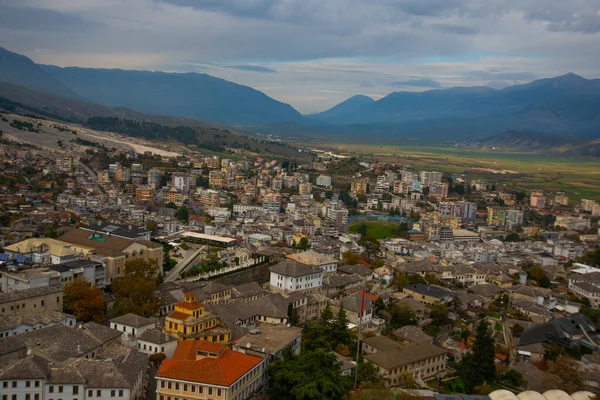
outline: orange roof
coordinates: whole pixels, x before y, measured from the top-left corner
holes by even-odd
[[[218,345],[220,349],[224,349],[224,352],[218,357],[214,358],[210,357],[206,357],[199,360],[195,360],[195,353],[196,349],[203,349],[208,346],[212,347],[214,343],[203,341],[180,341],[173,359],[164,360],[157,374],[158,377],[194,382],[224,386],[230,386],[262,361],[262,359],[234,351],[226,348],[222,345]]]
[[[365,292],[364,293],[365,298],[366,298],[374,302],[379,298],[379,297],[371,293]],[[355,293],[357,294],[361,294],[361,291],[359,291]]]
[[[188,318],[189,316],[189,315],[182,312],[176,311],[173,312],[167,317],[180,320],[184,320]]]
[[[178,303],[177,302],[176,306],[181,308],[188,309],[192,310],[197,309],[203,306],[201,302],[195,301],[191,302],[183,301]]]

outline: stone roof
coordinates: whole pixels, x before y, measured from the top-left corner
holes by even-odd
[[[289,259],[286,259],[270,267],[268,271],[274,272],[280,275],[292,277],[299,277],[323,272],[320,268],[300,263]]]
[[[319,266],[333,263],[337,263],[340,261],[329,255],[316,252],[312,250],[309,250],[304,252],[291,254],[287,255],[287,258],[298,262],[304,264],[314,266]]]
[[[349,274],[356,274],[362,276],[368,276],[373,274],[373,270],[370,268],[364,265],[360,264],[357,264],[353,265],[347,265],[339,266],[337,269],[339,272]]]
[[[395,337],[402,340],[406,340],[415,343],[427,342],[430,343],[433,341],[433,337],[432,337],[422,331],[421,327],[409,325],[396,329],[392,332]]]
[[[453,292],[450,291],[439,286],[426,284],[411,284],[404,286],[404,289],[416,292],[417,293],[437,298],[442,298],[453,295]]]
[[[496,285],[492,284],[480,284],[474,285],[468,289],[472,292],[483,297],[490,298],[496,297],[500,293],[505,291],[505,290]]]
[[[129,313],[112,319],[108,322],[120,324],[128,326],[137,328],[155,324],[155,320],[147,318],[131,313]]]
[[[399,347],[403,346],[402,344],[385,336],[379,335],[380,336],[375,336],[368,338],[362,340],[362,342],[380,351],[391,351]]]
[[[354,312],[359,313],[361,309],[362,301],[363,296],[359,293],[358,293],[347,296],[340,299],[340,303],[344,308],[346,310]],[[369,310],[372,306],[372,302],[369,298],[365,296],[364,299],[364,310]]]
[[[142,335],[138,336],[138,341],[143,341],[155,344],[163,344],[175,341],[177,341],[177,339],[165,333],[158,329],[150,329],[143,332]]]
[[[231,327],[239,320],[247,320],[257,315],[267,316],[273,318],[279,319],[288,317],[287,313],[289,301],[280,294],[275,294],[260,298],[247,302],[237,302],[225,304],[213,304],[205,306],[207,310],[216,314],[222,319],[226,326]]]
[[[588,334],[596,331],[596,328],[588,318],[582,314],[576,314],[564,318],[556,319],[546,323],[536,325],[524,331],[519,339],[519,346],[537,343],[546,342],[553,338],[558,338],[565,339],[569,341],[575,337],[584,334],[579,326],[582,326]]]
[[[359,275],[354,274],[346,275],[348,274],[329,273],[325,273],[323,277],[323,286],[331,288],[334,288],[347,285],[354,283],[360,283],[362,279]]]
[[[0,316],[0,331],[4,331],[14,329],[22,325],[30,326],[54,324],[59,323],[70,317],[74,318],[73,316],[56,311],[52,311],[48,312],[44,312],[29,316],[25,315]]]
[[[411,344],[403,346],[402,345],[390,351],[379,351],[371,354],[367,354],[364,358],[370,361],[384,369],[389,370],[419,361],[446,354],[448,351],[440,347],[427,343],[421,343],[419,344]]]
[[[43,296],[54,293],[61,293],[64,291],[60,288],[54,287],[45,287],[39,287],[28,289],[16,291],[8,293],[0,293],[0,304],[31,298],[36,297]]]
[[[236,339],[235,343],[241,347],[246,347],[250,343],[250,348],[257,349],[255,348],[261,349],[261,352],[265,354],[273,354],[283,349],[295,339],[300,336],[302,329],[297,327],[284,325],[285,324],[273,324],[263,323],[256,326],[259,333],[250,333]]]
[[[267,293],[256,281],[252,281],[239,285],[235,285],[232,289],[232,297],[237,298],[247,298],[261,295]]]
[[[0,370],[0,380],[22,379],[24,377],[34,379],[45,379],[48,374],[49,370],[46,360],[38,356],[34,355],[19,360],[7,366],[3,366],[4,368]]]

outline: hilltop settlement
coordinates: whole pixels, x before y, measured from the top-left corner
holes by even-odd
[[[362,160],[318,150],[303,150],[298,157],[277,157],[233,147],[220,152],[140,152],[130,147],[115,148],[87,140],[75,140],[53,151],[1,137],[0,152],[0,394],[3,400],[264,399],[431,398],[513,400],[523,390],[536,399],[585,399],[600,390],[600,205],[593,199],[539,191],[511,192],[492,180],[415,168],[401,163]],[[42,129],[50,122],[6,114],[1,117],[19,129]]]

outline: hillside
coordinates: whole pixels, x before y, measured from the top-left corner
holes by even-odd
[[[422,134],[440,137],[438,128],[441,123],[446,125],[446,134],[459,135],[455,138],[464,139],[493,134],[499,134],[507,130],[534,131],[591,138],[600,137],[600,79],[586,79],[571,73],[560,77],[537,80],[527,84],[513,86],[502,89],[494,89],[487,87],[476,87],[454,88],[421,92],[395,92],[377,101],[349,106],[346,101],[329,110],[310,117],[333,125],[354,126],[379,125],[393,131],[400,131],[402,136],[410,136],[417,137]]]
[[[562,136],[537,132],[524,132],[510,131],[500,135],[490,137],[480,141],[479,144],[483,147],[504,151],[511,151],[541,153],[554,153],[558,155],[565,155],[591,157],[600,157],[600,140],[590,140],[568,136]]]
[[[15,85],[20,86],[41,92],[76,98],[76,94],[36,64],[30,59],[24,56],[11,52],[0,47],[0,83]]]
[[[0,83],[24,87],[35,91],[83,100],[108,107],[125,107],[142,113],[172,116],[186,116],[217,123],[248,125],[283,122],[302,122],[305,118],[289,105],[273,99],[258,90],[205,74],[193,73],[172,73],[110,69],[97,69],[72,67],[62,68],[56,66],[36,64],[27,57],[0,48]]]

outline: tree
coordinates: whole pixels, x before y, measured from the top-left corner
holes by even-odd
[[[519,242],[521,239],[519,234],[517,233],[509,233],[505,238],[505,242]]]
[[[165,205],[166,208],[176,209],[175,210],[177,209],[177,205],[173,202],[170,202]]]
[[[90,282],[83,278],[77,278],[66,284],[64,288],[64,308],[66,312],[73,315],[81,322],[89,322],[91,321],[103,324],[105,321],[105,305],[102,292],[99,288],[91,286]]]
[[[342,265],[354,265],[359,263],[360,259],[359,255],[356,254],[351,251],[346,251],[342,253]]]
[[[348,320],[347,315],[343,307],[340,308],[335,319],[334,318],[330,325],[329,336],[336,347],[338,343],[349,347],[354,345],[354,336],[352,332],[348,329]]]
[[[390,328],[399,328],[408,325],[416,325],[416,316],[415,314],[406,303],[399,303],[389,308],[389,311],[391,315]]]
[[[495,349],[493,337],[490,335],[488,326],[485,320],[481,320],[477,327],[476,338],[471,352],[465,355],[458,369],[463,381],[466,393],[470,394],[474,393],[476,387],[484,384],[487,382],[491,382],[496,378],[495,359]]]
[[[351,400],[395,400],[396,398],[392,390],[387,387],[384,382],[373,383],[369,382],[365,382],[358,387],[351,395],[349,398]]]
[[[367,235],[368,228],[367,228],[366,224],[362,223],[362,225],[361,223],[357,229],[357,233],[358,233],[363,237]]]
[[[439,327],[444,325],[448,323],[449,321],[448,317],[449,313],[448,308],[445,303],[436,302],[430,306],[430,317],[432,320],[432,324]]]
[[[297,356],[292,356],[270,365],[269,372],[271,379],[271,387],[269,391],[270,397],[285,400],[341,400],[348,394],[350,387],[349,380],[340,374],[340,366],[334,354],[323,349],[317,349],[313,351],[303,352]]]
[[[112,311],[117,315],[132,313],[147,317],[155,315],[158,311],[160,306],[160,300],[154,295],[159,279],[159,270],[155,262],[136,259],[127,262],[125,265],[125,274],[114,279],[112,286],[115,297],[115,303]]]
[[[189,220],[189,210],[184,206],[183,206],[176,210],[175,216],[177,219],[183,222],[188,222]]]
[[[296,247],[297,248],[301,250],[308,250],[311,246],[309,241],[308,238],[304,237],[302,237]]]
[[[407,389],[413,388],[416,386],[416,382],[412,374],[406,371],[404,372],[403,372],[399,378],[398,385],[403,388],[409,388]]]
[[[568,393],[573,393],[582,389],[583,385],[580,368],[576,361],[570,358],[564,357],[560,357],[553,361],[548,361],[548,373],[552,375],[552,376],[545,379],[545,383],[548,388],[559,389],[563,390]]]
[[[514,337],[520,337],[524,330],[524,327],[521,325],[517,323],[511,327],[511,332]]]
[[[377,255],[380,251],[381,246],[378,240],[374,235],[368,235],[361,238],[358,242],[359,245],[364,248],[363,254],[371,263],[375,260]]]

